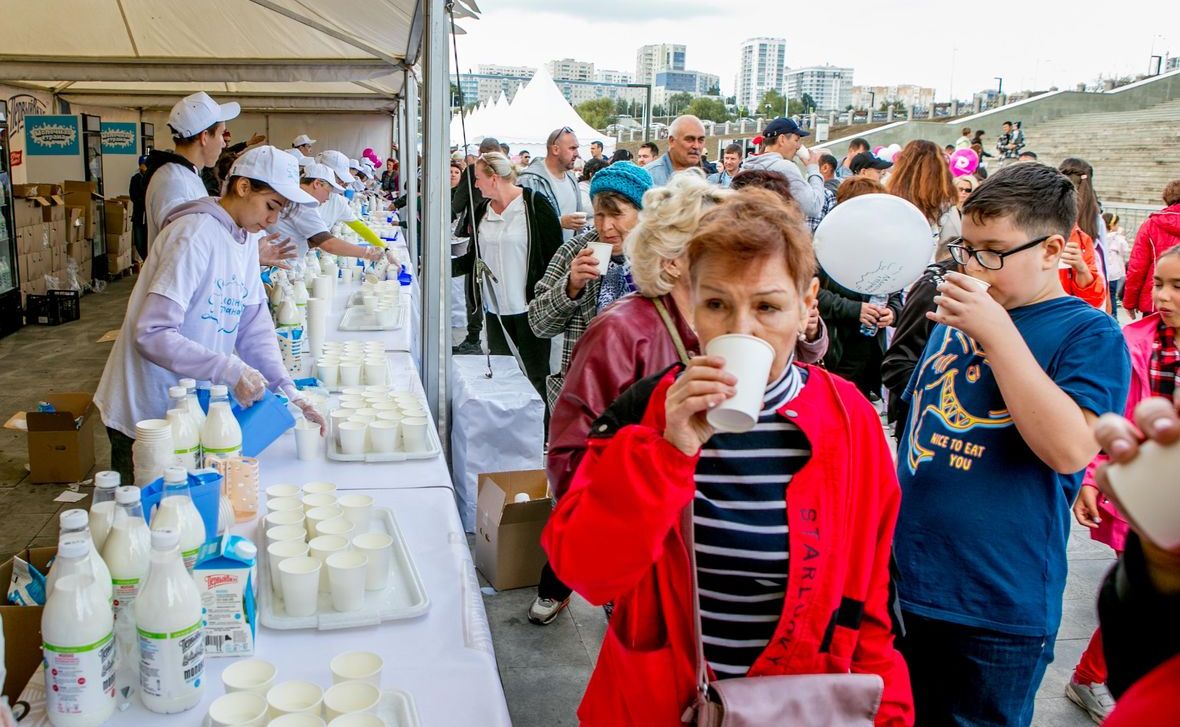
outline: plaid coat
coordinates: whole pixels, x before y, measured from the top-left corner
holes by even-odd
[[[575,346],[597,313],[597,303],[601,282],[599,278],[590,280],[576,299],[570,299],[566,292],[572,261],[587,244],[599,240],[597,232],[593,229],[564,243],[553,256],[544,274],[534,287],[534,297],[528,308],[528,320],[533,333],[539,337],[551,338],[564,333],[560,371],[547,377],[547,403],[551,410],[560,392]]]

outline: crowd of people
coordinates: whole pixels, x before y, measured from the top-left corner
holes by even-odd
[[[553,623],[575,592],[607,609],[610,627],[578,714],[583,724],[676,724],[729,679],[804,674],[878,674],[878,725],[1027,725],[1061,625],[1071,516],[1122,555],[1102,588],[1102,622],[1065,692],[1097,722],[1164,725],[1180,670],[1180,635],[1162,609],[1180,606],[1180,556],[1137,534],[1106,485],[1106,467],[1133,458],[1143,436],[1168,443],[1180,436],[1175,397],[1180,276],[1180,179],[1163,189],[1164,209],[1148,217],[1131,244],[1096,195],[1093,166],[1078,157],[1047,167],[1027,148],[1020,124],[1005,123],[995,147],[999,168],[988,175],[982,132],[967,129],[949,149],[918,139],[888,158],[854,138],[843,157],[804,145],[808,132],[786,117],[768,123],[754,149],[728,144],[716,166],[705,161],[706,132],[698,118],[683,115],[671,123],[665,149],[645,142],[632,159],[605,156],[599,142],[580,166],[581,142],[569,127],[552,131],[542,157],[517,159],[495,139],[483,139],[479,154],[451,162],[456,235],[471,242],[452,274],[468,276],[469,336],[455,353],[481,352],[481,320],[491,353],[515,355],[546,405],[547,471],[556,506],[542,541],[550,559],[527,617],[538,625]],[[811,236],[831,211],[861,195],[901,196],[926,217],[934,255],[920,279],[886,297],[863,295],[834,278],[817,263]],[[716,433],[704,414],[734,394],[736,381],[720,357],[703,355],[712,339],[735,332],[759,337],[775,350],[760,417],[748,433]],[[947,159],[957,148],[975,148],[982,163],[974,173],[955,175]],[[560,366],[550,370],[550,345],[562,337]],[[864,230],[864,255],[873,256],[873,230]],[[602,242],[611,248],[604,267],[595,254]],[[1136,321],[1120,328],[1119,303]]]

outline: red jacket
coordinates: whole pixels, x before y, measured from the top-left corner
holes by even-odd
[[[680,531],[681,512],[694,500],[697,456],[686,456],[663,438],[665,396],[675,377],[675,370],[661,379],[650,397],[638,402],[644,411],[641,424],[628,424],[614,412],[636,406],[628,398],[643,398],[640,385],[623,395],[599,421],[569,491],[559,500],[541,540],[558,577],[594,604],[614,601],[615,607],[597,664],[577,714],[585,727],[611,726],[676,727],[696,694],[689,555]],[[799,395],[779,410],[815,444],[814,456],[793,478],[787,492],[790,561],[784,611],[771,642],[752,667],[750,675],[859,672],[881,674],[886,685],[877,725],[912,725],[913,709],[907,666],[893,644],[889,600],[891,543],[900,500],[893,460],[876,411],[851,384],[819,368],[807,366],[809,380]]]
[[[1104,727],[1164,727],[1175,724],[1175,698],[1180,681],[1180,655],[1176,655],[1153,670],[1137,682],[1119,698],[1115,709],[1103,723]]]
[[[1080,298],[1098,309],[1106,309],[1107,290],[1105,280],[1098,264],[1096,250],[1093,239],[1075,224],[1070,234],[1069,241],[1078,243],[1081,249],[1084,261],[1093,278],[1091,284],[1084,287],[1077,283],[1075,278],[1076,274],[1072,268],[1058,270],[1063,288],[1067,294]]]
[[[620,394],[639,380],[662,371],[679,361],[677,350],[651,299],[636,294],[624,297],[595,317],[575,346],[563,387],[551,413],[547,462],[547,474],[555,495],[560,498],[568,488],[586,448],[586,439],[591,425]],[[671,295],[661,297],[690,355],[699,351],[699,341],[690,324],[678,309]],[[828,347],[828,336],[825,327],[816,341],[808,343],[799,337],[796,348],[797,360],[812,364],[822,359]]]
[[[1156,261],[1163,252],[1180,243],[1180,204],[1175,204],[1153,214],[1139,227],[1128,264],[1122,304],[1124,308],[1146,314],[1154,312],[1153,291],[1153,281]]]

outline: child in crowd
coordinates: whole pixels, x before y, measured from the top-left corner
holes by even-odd
[[[1128,325],[1122,330],[1131,356],[1131,384],[1125,407],[1127,417],[1131,417],[1137,405],[1144,399],[1155,396],[1171,399],[1175,394],[1180,355],[1176,341],[1176,330],[1180,322],[1180,246],[1163,252],[1156,264],[1153,285],[1154,303],[1157,312]],[[1091,529],[1091,538],[1108,545],[1121,555],[1130,527],[1112,502],[1097,489],[1094,470],[1108,458],[1101,453],[1087,470],[1081,491],[1073,509],[1077,521]],[[1084,709],[1099,723],[1106,718],[1115,705],[1106,684],[1107,672],[1100,629],[1096,630],[1066,689],[1066,696]]]
[[[937,323],[906,390],[911,412],[899,450],[899,479],[904,493],[895,538],[899,593],[906,635],[900,646],[911,670],[917,725],[1029,725],[1035,694],[1052,656],[1062,610],[1070,511],[1086,467],[1099,451],[1089,428],[1099,414],[1123,409],[1130,371],[1127,349],[1117,324],[1111,317],[1063,291],[1057,269],[1077,217],[1076,191],[1067,178],[1047,165],[1028,163],[1008,166],[984,182],[964,204],[962,239],[947,248],[964,273],[948,272],[929,318]],[[986,290],[969,278],[990,284]]]

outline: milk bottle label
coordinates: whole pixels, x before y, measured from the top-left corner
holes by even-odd
[[[196,562],[200,550],[200,546],[191,550],[181,552],[182,558],[187,571],[192,572]]]
[[[112,579],[113,589],[113,599],[112,603],[115,621],[118,621],[123,614],[132,615],[130,609],[132,609],[140,588],[140,579]]]
[[[138,629],[140,658],[140,685],[146,695],[164,698],[174,698],[200,687],[203,678],[204,656],[204,635],[199,620],[191,626],[177,632],[156,633]]]
[[[67,647],[44,643],[43,648],[47,702],[47,711],[52,715],[79,715],[88,712],[99,712],[114,696],[114,667],[115,651],[113,632],[96,642],[85,646]]]

